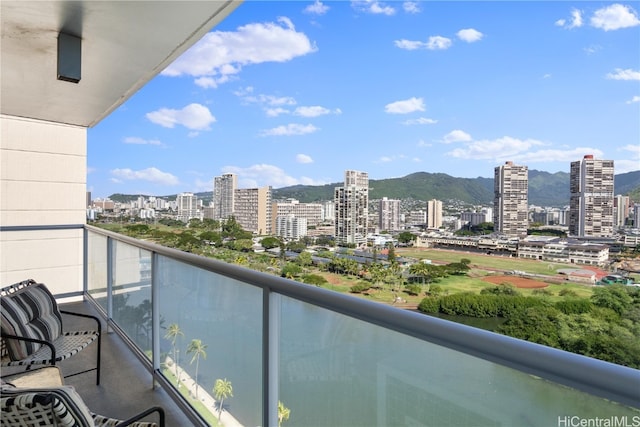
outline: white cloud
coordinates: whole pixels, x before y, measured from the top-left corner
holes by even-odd
[[[331,112],[330,110],[324,107],[318,106],[302,106],[296,108],[294,112],[295,115],[306,117],[318,117],[318,116],[330,114]]]
[[[543,75],[543,79],[548,79],[552,77],[552,74],[548,73]]]
[[[588,55],[594,54],[602,49],[602,46],[598,45],[591,45],[583,49]]]
[[[451,46],[452,42],[449,38],[438,36],[430,36],[427,45],[427,49],[432,50],[442,50],[447,49]]]
[[[127,144],[146,145],[162,145],[162,144],[159,140],[153,139],[149,139],[149,140],[138,137],[125,137],[123,141],[123,142]]]
[[[373,163],[377,164],[384,163],[388,163],[400,160],[404,160],[408,157],[406,155],[400,154],[401,155],[382,156],[377,160],[373,161]]]
[[[406,100],[393,102],[385,106],[385,112],[392,114],[404,114],[411,113],[417,111],[425,111],[425,106],[423,98],[412,97],[412,98]]]
[[[439,121],[437,120],[429,118],[422,117],[415,119],[410,119],[403,122],[401,123],[404,125],[418,125],[431,124],[435,124]]]
[[[291,20],[285,17],[279,17],[277,23],[270,22],[264,23],[252,23],[240,27],[235,31],[216,31],[208,33],[199,41],[163,71],[161,75],[174,77],[185,75],[196,77],[196,82],[199,86],[210,88],[228,81],[241,71],[243,66],[268,62],[285,62],[318,50],[304,33],[297,32]]]
[[[624,159],[619,160],[615,160],[615,167],[616,173],[623,173],[640,170],[640,145],[632,145],[630,144],[619,148],[618,151],[625,151],[629,153],[624,155]]]
[[[590,24],[594,27],[602,29],[606,31],[621,29],[640,25],[640,20],[632,7],[619,4],[614,4],[600,9],[596,11],[590,20]]]
[[[394,41],[395,46],[401,49],[409,50],[426,49],[428,45],[424,42],[418,41],[414,41],[403,39],[399,40]]]
[[[449,156],[463,159],[490,160],[499,163],[510,160],[516,162],[527,164],[539,162],[560,162],[567,163],[583,156],[585,152],[593,154],[597,157],[602,157],[602,151],[596,148],[588,147],[578,147],[566,150],[556,149],[538,149],[536,148],[550,145],[537,140],[529,139],[524,140],[507,136],[493,140],[486,140],[472,141],[466,144],[465,147],[457,148],[447,153]]]
[[[313,163],[313,159],[309,156],[305,154],[297,154],[296,157],[296,162],[304,164]]]
[[[279,108],[269,108],[265,109],[265,112],[268,117],[277,117],[280,115],[284,114],[288,114],[291,112],[288,110],[283,108],[277,107]]]
[[[354,0],[351,4],[354,9],[367,13],[376,14],[380,14],[390,16],[394,15],[396,11],[392,6],[388,6],[381,2],[373,0]]]
[[[620,80],[640,80],[640,71],[635,71],[631,69],[624,69],[617,68],[614,73],[608,73],[606,76],[607,79]]]
[[[208,108],[200,104],[192,103],[179,110],[163,108],[146,114],[147,119],[156,124],[169,128],[173,128],[177,125],[181,125],[192,130],[209,130],[209,125],[217,121]]]
[[[533,140],[522,140],[506,136],[493,140],[487,140],[471,141],[461,148],[457,148],[446,154],[453,157],[467,159],[489,159],[498,161],[507,160],[518,160],[516,156],[532,148],[533,146],[542,144],[541,142]]]
[[[619,150],[627,151],[632,152],[631,157],[638,159],[640,159],[640,145],[632,145],[630,144],[619,148]],[[638,101],[640,101],[640,96],[639,99]],[[640,166],[640,165],[636,165],[636,166]]]
[[[179,184],[178,178],[171,174],[160,170],[154,167],[136,171],[128,168],[111,170],[114,182],[121,182],[124,180],[139,180],[152,182],[157,184],[168,185],[175,185]]]
[[[318,0],[316,0],[313,4],[306,7],[303,11],[305,13],[319,15],[323,15],[331,8]]]
[[[638,95],[634,96],[632,96],[634,97],[630,100],[625,103],[627,104],[631,104],[640,102],[640,96],[636,96]]]
[[[421,10],[419,6],[419,3],[414,1],[405,1],[403,4],[403,9],[406,13],[415,14],[419,13]]]
[[[445,37],[439,36],[430,36],[427,42],[417,41],[404,39],[396,40],[394,41],[394,45],[400,49],[411,50],[425,49],[432,50],[444,50],[449,48],[452,44],[451,39]]]
[[[447,144],[455,142],[464,142],[471,141],[472,137],[467,133],[461,130],[453,130],[443,137],[443,142]]]
[[[478,41],[482,39],[484,35],[480,32],[472,28],[468,28],[470,29],[463,29],[457,32],[457,34],[458,38],[466,42],[470,43]]]
[[[257,164],[245,168],[234,166],[227,166],[222,168],[222,173],[235,173],[238,177],[238,186],[244,188],[253,188],[267,186],[269,185],[278,188],[295,185],[323,185],[327,182],[312,179],[304,176],[297,178],[287,175],[284,170],[276,166],[267,164]]]
[[[306,134],[313,133],[320,129],[311,124],[304,125],[300,124],[289,124],[287,125],[279,126],[275,128],[264,130],[260,132],[260,136],[281,136],[302,135]]]
[[[430,143],[428,143],[423,140],[420,140],[417,145],[419,147],[430,147],[433,145]]]
[[[581,27],[583,25],[582,12],[575,8],[571,10],[571,20],[567,21],[566,19],[560,19],[555,22],[555,25],[558,26],[569,29]]]
[[[624,173],[636,171],[640,170],[640,159],[632,160],[624,159],[619,160],[615,160],[615,171],[618,175],[618,173]]]

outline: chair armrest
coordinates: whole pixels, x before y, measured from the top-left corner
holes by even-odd
[[[121,427],[127,426],[155,412],[159,413],[158,414],[159,420],[159,427],[165,427],[165,413],[163,407],[152,407],[126,420],[122,421],[115,426],[118,427],[123,426]]]
[[[96,322],[97,326],[97,330],[100,336],[101,334],[101,323],[99,318],[95,316],[86,314],[72,312],[64,310],[60,310],[60,313],[67,315],[77,316],[80,317],[92,319]]]
[[[12,339],[30,342],[40,343],[40,344],[48,346],[51,352],[51,365],[55,367],[56,353],[55,346],[50,342],[43,340],[17,336],[8,334],[2,334],[0,338],[7,339]]]

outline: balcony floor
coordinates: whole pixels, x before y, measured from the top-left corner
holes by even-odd
[[[65,384],[74,386],[91,411],[106,416],[125,419],[153,406],[164,407],[167,426],[189,426],[194,424],[161,388],[152,389],[152,376],[136,356],[132,353],[116,333],[106,333],[105,321],[103,322],[102,357],[101,367],[102,371],[100,387],[95,384],[96,377],[93,371],[70,377],[65,379]],[[96,345],[92,345],[59,365],[64,375],[88,369],[95,366]],[[91,328],[91,320],[66,316],[64,314],[65,330],[81,330]],[[92,306],[85,302],[61,304],[61,309],[75,312],[95,315],[100,317]],[[2,376],[19,371],[13,368],[3,368]],[[150,421],[157,421],[157,414],[153,414],[146,418]]]

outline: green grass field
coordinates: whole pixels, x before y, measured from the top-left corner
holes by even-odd
[[[403,256],[420,259],[427,259],[438,262],[450,263],[457,262],[464,258],[469,259],[473,266],[504,270],[521,270],[529,273],[551,275],[556,274],[558,270],[572,268],[567,264],[505,257],[496,255],[488,255],[458,251],[425,249],[398,249],[395,253],[399,256]]]

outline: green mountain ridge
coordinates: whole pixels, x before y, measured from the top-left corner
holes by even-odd
[[[369,181],[370,191],[370,199],[380,199],[385,196],[391,199],[440,200],[459,200],[470,204],[489,205],[493,202],[493,179],[481,177],[475,178],[458,178],[441,173],[416,172],[400,178],[393,178]],[[569,173],[561,172],[551,173],[529,169],[529,203],[540,206],[551,207],[561,207],[569,204]],[[334,188],[342,186],[343,182],[338,182],[319,186],[297,185],[273,190],[273,200],[293,198],[303,203],[316,202],[333,199]],[[640,170],[616,175],[614,176],[615,195],[629,195],[634,202],[640,202]],[[116,193],[110,196],[113,201],[127,202],[140,196],[149,197],[148,195],[129,195]],[[212,191],[195,193],[206,202],[212,200]],[[176,199],[175,195],[157,196],[169,199]]]

